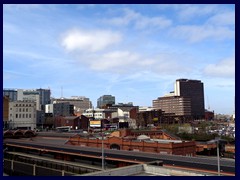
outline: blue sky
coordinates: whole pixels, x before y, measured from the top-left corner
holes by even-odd
[[[175,80],[180,78],[197,79],[204,83],[205,103],[205,109],[209,107],[217,113],[232,114],[234,110],[235,86],[235,6],[214,4],[200,5],[189,5],[185,4],[177,5],[151,4],[137,5],[79,5],[51,4],[53,5],[36,4],[32,5],[28,4],[3,4],[3,88],[17,88],[30,89],[35,88],[50,88],[53,97],[61,97],[61,91],[64,97],[77,96],[87,96],[96,107],[97,98],[106,94],[114,95],[117,102],[132,102],[136,105],[143,106],[152,106],[152,100],[164,95],[174,89]]]

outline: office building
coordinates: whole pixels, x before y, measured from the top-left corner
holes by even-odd
[[[28,90],[18,89],[17,92],[17,100],[20,101],[28,101],[35,102],[36,104],[36,110],[40,111],[41,110],[40,105],[40,96],[39,92],[38,92],[35,90]]]
[[[69,98],[55,98],[51,99],[51,103],[54,104],[59,103],[63,103],[68,102],[69,104],[74,106],[74,112],[75,114],[79,113],[81,114],[87,109],[92,108],[92,103],[89,98],[87,98],[83,96],[73,96]]]
[[[37,92],[39,92],[39,98],[41,109],[41,110],[45,111],[45,109],[44,109],[46,104],[50,104],[51,100],[50,99],[51,93],[50,89],[45,89],[39,88],[41,89],[36,89]]]
[[[174,91],[166,95],[155,100],[153,100],[153,108],[156,109],[160,109],[167,113],[173,114],[176,118],[180,118],[184,120],[187,118],[188,120],[193,119],[191,120],[198,119],[204,119],[205,117],[204,100],[204,93],[203,84],[202,82],[198,80],[178,79],[177,79],[174,86]]]
[[[177,79],[175,83],[175,96],[189,97],[191,101],[191,113],[194,119],[204,119],[205,117],[204,98],[204,87],[203,83],[199,80],[180,79]]]
[[[9,101],[17,101],[17,90],[15,89],[3,89],[3,96],[8,96],[9,97]]]
[[[114,105],[115,103],[115,96],[109,95],[105,95],[101,96],[99,99],[98,97],[97,104],[97,108],[103,108],[101,107],[105,106],[109,104]]]
[[[34,130],[36,127],[36,103],[32,102],[24,101],[15,101],[9,103],[9,125],[10,129],[29,129]]]
[[[160,109],[162,110],[166,113],[173,113],[178,116],[191,116],[191,101],[189,97],[175,96],[169,96],[167,97],[160,97],[156,100],[153,100],[153,108],[156,109]]]

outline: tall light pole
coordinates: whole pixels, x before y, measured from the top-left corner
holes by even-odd
[[[217,149],[217,158],[218,172],[218,176],[220,176],[220,158],[219,153],[220,155],[219,150],[219,139],[216,139]]]
[[[102,170],[104,170],[104,149],[103,136],[103,123],[101,119],[101,127],[102,141]]]

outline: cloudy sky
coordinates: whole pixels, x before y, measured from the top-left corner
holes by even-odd
[[[25,89],[50,88],[53,97],[87,96],[96,107],[97,98],[106,94],[115,95],[117,103],[133,102],[137,106],[152,106],[152,100],[164,95],[169,92],[174,90],[175,79],[183,78],[200,80],[204,83],[205,103],[205,109],[213,110],[217,113],[232,114],[234,110],[235,86],[235,9],[234,5],[187,5],[183,4],[179,5],[148,4],[140,5],[62,5],[46,5],[42,4],[26,5],[16,5],[4,4],[3,9],[3,88],[21,88]]]

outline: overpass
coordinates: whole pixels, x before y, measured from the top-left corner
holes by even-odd
[[[116,150],[108,149],[104,149],[104,158],[107,163],[116,162],[118,167],[134,164],[138,163],[138,164],[155,161],[157,160],[162,161],[164,166],[173,166],[178,167],[195,169],[199,171],[208,171],[217,172],[217,159],[213,157],[193,157],[181,156],[162,154],[150,153],[131,151]],[[95,160],[101,162],[102,156],[102,152],[101,148],[86,147],[67,145],[65,143],[67,139],[61,138],[49,139],[42,137],[37,137],[32,140],[26,139],[25,140],[19,139],[4,139],[4,146],[5,146],[12,151],[24,151],[28,152],[33,151],[38,153],[39,155],[48,154],[54,155],[54,158],[58,159],[71,160],[77,157],[85,158]],[[235,175],[235,160],[229,159],[220,159],[221,171],[222,174],[226,173]]]

